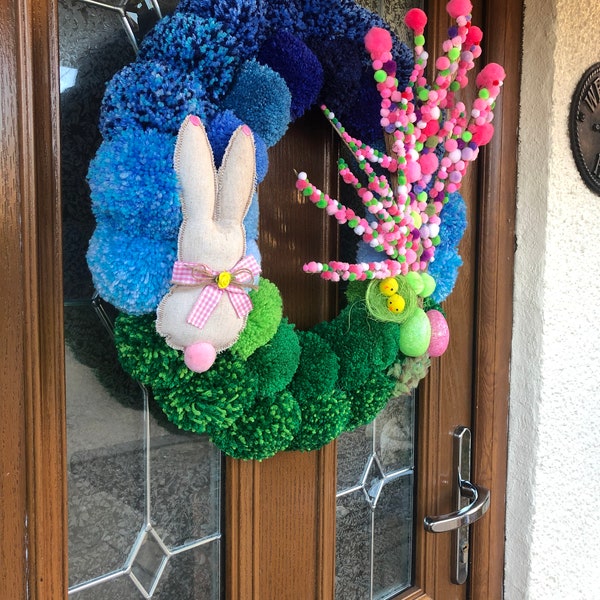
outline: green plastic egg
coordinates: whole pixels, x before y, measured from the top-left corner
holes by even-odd
[[[431,324],[429,319],[423,309],[417,308],[408,320],[402,324],[400,329],[399,344],[400,351],[405,355],[411,357],[415,357],[423,355],[427,350],[429,346],[431,338]]]

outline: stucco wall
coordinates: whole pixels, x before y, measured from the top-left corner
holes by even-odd
[[[600,357],[600,198],[586,189],[571,157],[567,128],[570,100],[579,78],[590,65],[600,61],[600,2],[596,0],[526,0],[524,34],[518,193],[514,329],[512,362],[506,546],[505,600],[570,599],[600,599]]]

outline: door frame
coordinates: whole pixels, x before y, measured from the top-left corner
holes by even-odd
[[[0,404],[0,512],[2,519],[0,542],[0,595],[17,600],[53,600],[67,597],[66,433],[65,428],[64,355],[62,306],[60,183],[59,174],[57,0],[5,0],[0,18],[0,90],[2,186],[0,220],[1,280],[12,284],[0,288],[0,333],[5,344],[0,373],[2,397]],[[481,224],[476,234],[479,260],[477,266],[474,401],[474,477],[478,484],[494,489],[489,515],[473,527],[470,598],[481,600],[502,599],[510,345],[511,341],[513,264],[520,59],[523,0],[483,0],[484,57],[503,65],[509,74],[495,112],[496,137],[482,154],[479,180]],[[419,564],[426,587],[412,598],[427,598],[427,589],[436,574]],[[322,568],[324,585],[328,590],[331,584],[331,564]],[[335,460],[325,455],[323,468],[330,473]],[[435,542],[430,535],[424,542],[432,553]],[[239,472],[239,479],[251,474]]]

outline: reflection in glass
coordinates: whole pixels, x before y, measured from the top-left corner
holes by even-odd
[[[116,71],[136,57],[119,13],[81,0],[59,0],[59,15],[61,98],[61,155],[66,356],[69,543],[69,596],[77,600],[133,600],[140,598],[191,600],[218,600],[221,596],[221,455],[206,437],[183,433],[169,423],[145,390],[124,373],[118,362],[109,326],[117,311],[96,298],[85,258],[88,242],[95,227],[86,179],[89,163],[101,142],[97,127],[100,104],[106,83]],[[139,35],[157,20],[150,2],[133,3],[116,0],[112,3],[136,12],[127,15]],[[172,9],[176,1],[160,2],[163,14]]]

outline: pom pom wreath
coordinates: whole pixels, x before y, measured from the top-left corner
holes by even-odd
[[[291,95],[283,78],[269,67],[260,64],[254,59],[244,64],[230,92],[224,102],[224,106],[230,109],[264,140],[267,147],[274,145],[284,134],[287,128],[290,116]],[[248,103],[247,98],[252,98],[252,103]]]
[[[456,19],[460,16],[465,16],[471,14],[472,8],[472,3],[468,0],[450,0],[447,5],[446,8],[447,13],[454,19]]]
[[[392,46],[392,40],[391,35],[388,30],[378,27],[374,27],[368,31],[364,39],[364,43],[367,50],[373,59],[379,59],[381,55],[387,52],[391,52]]]
[[[229,427],[214,430],[211,434],[212,441],[225,453],[233,458],[263,460],[287,448],[292,441],[300,425],[301,419],[301,413],[297,402],[290,392],[285,391],[272,397],[258,397],[255,403],[245,408],[242,415]]]
[[[177,12],[190,12],[205,18],[211,17],[222,24],[225,31],[236,39],[236,53],[244,60],[256,54],[259,46],[262,41],[265,25],[262,4],[261,0],[181,0],[177,7]]]
[[[128,234],[110,227],[104,223],[100,223],[91,238],[87,256],[88,264],[93,277],[95,288],[102,297],[120,310],[131,314],[138,315],[154,311],[160,300],[169,290],[172,267],[177,255],[177,241],[166,241],[143,237],[133,237]]]
[[[323,84],[323,68],[314,53],[308,48],[304,42],[294,35],[284,30],[276,33],[261,46],[258,56],[259,62],[268,66],[281,75],[286,82],[291,94],[291,119],[295,120],[304,114],[315,102]]]
[[[112,140],[104,141],[89,166],[88,177],[90,185],[93,211],[97,221],[110,220],[127,224],[127,232],[133,236],[145,236],[150,230],[156,239],[172,240],[177,237],[181,221],[181,210],[177,178],[172,166],[175,137],[152,130],[128,129],[118,133]]]
[[[404,21],[407,26],[417,34],[422,34],[427,23],[427,16],[424,11],[418,8],[413,8],[408,11],[405,16]]]
[[[174,424],[188,431],[207,433],[224,453],[237,458],[262,460],[284,449],[310,450],[321,447],[343,432],[371,421],[393,395],[408,393],[428,371],[429,357],[415,328],[406,326],[417,313],[427,321],[453,287],[461,260],[456,250],[466,224],[464,203],[457,193],[438,195],[448,200],[439,214],[416,209],[438,182],[436,176],[446,149],[439,141],[440,120],[429,115],[424,96],[418,106],[428,139],[419,163],[410,160],[404,176],[416,195],[409,219],[411,240],[430,240],[431,244],[420,248],[421,272],[429,260],[429,294],[402,324],[373,319],[366,308],[369,282],[349,281],[347,291],[348,306],[333,320],[300,333],[282,317],[282,303],[278,288],[263,277],[249,294],[253,307],[241,336],[230,349],[218,354],[210,370],[197,374],[186,367],[181,352],[170,348],[155,329],[155,315],[150,315],[169,286],[180,218],[177,183],[167,163],[179,125],[189,113],[204,119],[217,165],[220,161],[233,131],[243,122],[254,130],[258,181],[262,180],[268,168],[267,149],[282,137],[289,123],[318,99],[374,148],[381,148],[381,94],[372,81],[372,64],[362,45],[366,35],[369,52],[392,52],[379,69],[387,77],[394,75],[403,91],[414,68],[412,52],[393,34],[386,34],[384,20],[349,0],[306,0],[283,3],[272,0],[181,0],[174,14],[158,23],[142,44],[139,58],[108,82],[99,124],[105,140],[89,172],[98,224],[87,256],[98,292],[124,312],[115,323],[115,343],[124,369],[153,390],[156,401]],[[467,133],[478,146],[490,133],[491,103],[481,90],[479,125],[472,122],[455,146],[469,151]],[[261,259],[258,247],[258,202],[256,194],[245,219],[247,252]],[[357,253],[365,271],[382,259],[377,242],[366,238]],[[491,65],[477,80],[493,100],[504,72]],[[409,12],[406,22],[419,36],[427,17],[419,10]],[[450,14],[465,15],[471,10],[467,0],[452,0],[448,5]],[[481,30],[470,26],[463,48],[477,45],[481,39]],[[420,356],[406,356],[416,351],[405,338],[418,338]],[[448,168],[448,179],[461,174]]]
[[[240,63],[240,59],[237,50],[237,39],[224,31],[222,25],[214,19],[206,19],[190,13],[177,12],[159,21],[154,28],[151,36],[147,36],[141,44],[138,61],[157,61],[171,65],[175,68],[203,72],[202,83],[208,99],[213,102],[217,101],[227,90]]]
[[[182,122],[188,114],[195,114],[204,120],[214,114],[214,107],[207,98],[199,72],[183,72],[167,64],[155,61],[137,61],[125,67],[113,77],[107,86],[102,103],[99,127],[104,139],[109,139],[118,132],[130,128],[155,129],[161,132],[176,135]]]
[[[258,376],[258,387],[263,395],[270,396],[282,391],[291,381],[298,367],[300,352],[300,344],[293,326],[288,323],[286,319],[282,319],[276,333],[270,341],[256,350],[248,359],[249,368],[256,372]]]
[[[245,360],[249,357],[259,348],[271,340],[277,331],[282,315],[283,305],[280,293],[277,287],[267,279],[260,277],[258,289],[249,291],[249,296],[253,305],[253,309],[248,316],[246,327],[242,331],[237,341],[230,349],[233,354]]]

